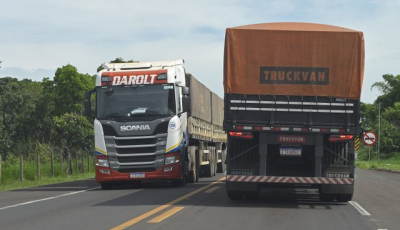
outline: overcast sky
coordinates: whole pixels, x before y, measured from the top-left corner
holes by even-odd
[[[287,0],[272,1],[268,0],[250,1],[219,0],[177,1],[148,0],[144,1],[128,0],[105,1],[101,0],[87,0],[83,1],[73,0],[64,1],[46,0],[0,0],[0,59],[3,63],[0,72],[0,77],[11,76],[21,79],[26,78],[40,81],[45,77],[53,77],[56,69],[69,63],[77,67],[79,72],[93,75],[100,64],[122,56],[124,60],[148,61],[185,59],[185,68],[216,93],[223,97],[222,77],[223,73],[223,52],[225,28],[250,24],[274,22],[308,22],[335,25],[363,31],[366,45],[366,57],[365,76],[361,101],[372,103],[380,93],[376,90],[370,91],[372,83],[382,80],[382,75],[388,73],[396,75],[400,73],[400,0],[388,0],[384,1],[372,0],[317,0],[313,1]]]

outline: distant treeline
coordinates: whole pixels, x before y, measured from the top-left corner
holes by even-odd
[[[46,158],[50,149],[56,152],[61,150],[66,156],[68,150],[74,153],[85,151],[93,151],[94,147],[94,142],[93,123],[94,117],[89,118],[84,115],[83,100],[84,92],[93,89],[95,86],[96,75],[92,75],[79,73],[75,66],[68,64],[57,69],[52,79],[45,77],[41,82],[37,82],[27,79],[21,80],[11,77],[0,77],[0,154],[3,159],[23,155],[25,160],[33,159],[39,154],[47,155],[42,157]],[[120,57],[110,61],[112,63],[116,63],[137,62],[132,60],[125,61]],[[96,71],[102,70],[101,64]]]
[[[375,100],[373,104],[361,103],[361,127],[366,131],[374,131],[378,136],[379,124],[379,104],[380,102],[381,116],[381,128],[380,143],[380,152],[383,154],[387,154],[395,152],[400,152],[400,75],[395,76],[391,74],[385,74],[382,81],[374,83],[371,88],[377,88],[382,94]],[[364,88],[363,91],[369,90],[368,88]],[[374,146],[374,151],[376,151],[376,146]]]
[[[27,79],[21,80],[10,77],[6,77],[0,78],[0,153],[4,159],[14,155],[36,156],[37,151],[42,151],[44,147],[51,148],[57,147],[61,149],[65,147],[76,151],[86,149],[93,149],[93,120],[84,116],[82,103],[84,92],[94,88],[95,84],[95,75],[82,74],[77,71],[77,68],[71,65],[67,65],[57,69],[53,79],[48,78],[44,78],[42,82],[36,82]]]

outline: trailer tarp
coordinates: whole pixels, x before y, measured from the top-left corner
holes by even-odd
[[[336,97],[354,99],[360,99],[364,73],[364,40],[362,32],[335,26],[306,23],[267,23],[230,28],[226,29],[224,61],[224,85],[225,93],[232,94],[273,95],[320,96]]]
[[[205,121],[211,123],[211,91],[203,84],[190,74],[188,74],[189,76],[190,85],[191,103],[191,116],[193,116],[200,119]]]
[[[224,110],[224,102],[217,94],[213,93],[211,93],[212,103],[212,124],[214,125],[223,126]]]

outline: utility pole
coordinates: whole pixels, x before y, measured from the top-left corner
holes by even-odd
[[[381,102],[379,101],[378,105],[379,117],[378,115],[379,122],[378,137],[378,149],[377,153],[378,157],[378,162],[380,162],[380,141],[381,137],[380,133],[381,129],[381,113],[380,108]]]

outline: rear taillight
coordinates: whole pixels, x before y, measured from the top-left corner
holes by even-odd
[[[353,139],[353,135],[332,135],[329,137],[329,141],[331,142],[335,142],[346,141]]]
[[[229,132],[229,135],[233,137],[235,137],[247,139],[251,139],[253,138],[253,134],[249,132]]]

